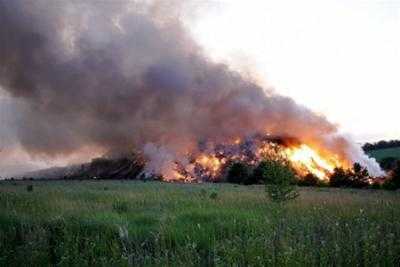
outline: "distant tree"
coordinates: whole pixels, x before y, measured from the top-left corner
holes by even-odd
[[[335,168],[333,173],[330,178],[330,186],[335,187],[349,187],[360,188],[367,187],[369,184],[368,180],[369,178],[369,174],[367,169],[363,167],[358,163],[354,163],[353,168],[350,170],[346,170],[342,168]]]
[[[369,142],[365,143],[362,147],[362,148],[364,151],[365,152],[371,151],[373,149],[373,145],[370,143]]]
[[[330,186],[335,187],[346,187],[350,185],[350,177],[349,173],[345,170],[342,168],[338,167],[334,169],[334,170],[330,177]]]
[[[319,179],[314,175],[310,173],[304,177],[298,180],[297,184],[300,186],[315,186],[319,185]]]
[[[400,147],[400,140],[392,140],[386,141],[382,140],[374,143],[365,143],[362,147],[365,152],[371,151],[374,150],[383,149],[387,148]]]
[[[241,162],[234,162],[229,168],[227,176],[227,181],[231,183],[243,183],[248,180],[251,175],[250,167],[246,164]]]
[[[370,177],[367,169],[359,164],[360,163],[354,163],[353,168],[353,174],[351,177],[351,182],[350,186],[352,187],[359,188],[365,187],[369,185],[369,181],[368,180]]]
[[[353,169],[354,173],[358,173],[362,171],[362,166],[358,163],[357,162],[353,164]]]

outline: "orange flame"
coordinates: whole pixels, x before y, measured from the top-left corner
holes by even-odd
[[[209,175],[214,176],[216,176],[219,172],[222,166],[225,162],[225,159],[220,159],[218,158],[214,155],[204,155],[205,154],[202,155],[196,159],[196,163],[200,164],[201,166],[209,171]]]
[[[244,161],[248,164],[254,166],[264,159],[276,159],[278,160],[283,158],[288,160],[298,175],[303,177],[308,174],[312,174],[321,180],[328,180],[336,167],[347,167],[346,162],[340,160],[338,156],[334,154],[324,153],[316,148],[303,143],[301,144],[282,145],[272,142],[260,142],[254,152],[254,157],[246,157],[244,154],[238,153],[227,155],[211,153],[209,154],[203,153],[199,155],[189,164],[182,167],[182,173],[178,170],[174,170],[173,180],[189,182],[196,181],[195,166],[201,167],[201,174],[212,180],[218,179],[221,175],[227,162],[234,161]],[[241,141],[238,137],[237,139],[233,140],[232,144],[239,146]]]
[[[315,150],[314,150],[304,143],[299,146],[289,147],[284,150],[284,153],[292,164],[293,168],[299,173],[303,175],[310,173],[314,175],[321,180],[327,180],[329,175],[333,173],[336,167],[343,166],[336,157],[324,158]]]

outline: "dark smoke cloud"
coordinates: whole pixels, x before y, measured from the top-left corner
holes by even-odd
[[[177,6],[159,8],[157,3],[150,4],[128,1],[98,1],[0,0],[0,85],[19,103],[12,115],[13,132],[19,145],[31,154],[49,157],[62,156],[77,152],[84,146],[94,146],[110,151],[122,151],[135,148],[144,149],[150,144],[178,157],[188,149],[192,149],[199,140],[223,141],[260,132],[295,137],[303,141],[315,143],[346,158],[352,145],[342,137],[338,137],[336,127],[324,118],[297,104],[291,99],[277,95],[267,95],[261,87],[232,70],[228,66],[211,62],[186,32],[176,12]],[[160,149],[150,149],[160,154]]]

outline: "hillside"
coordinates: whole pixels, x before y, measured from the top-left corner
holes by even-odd
[[[386,148],[368,151],[367,154],[374,158],[378,161],[380,161],[385,158],[391,157],[396,158],[400,160],[400,147],[395,147],[391,148]]]

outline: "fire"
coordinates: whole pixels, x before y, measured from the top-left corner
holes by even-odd
[[[221,167],[222,163],[220,159],[219,159],[213,155],[208,156],[206,155],[202,155],[195,161],[198,163],[208,169],[214,173],[218,172]]]
[[[176,161],[176,166],[171,179],[166,179],[172,181],[182,181],[186,182],[201,181],[214,181],[223,178],[224,172],[231,162],[239,161],[254,167],[258,165],[263,159],[275,160],[279,160],[283,159],[288,160],[299,177],[303,177],[311,173],[321,180],[327,180],[336,167],[344,167],[347,165],[340,161],[336,154],[319,151],[315,146],[310,146],[304,143],[293,142],[289,143],[289,140],[282,140],[278,141],[269,137],[254,137],[246,140],[238,138],[229,143],[216,145],[212,149],[210,148],[206,151],[189,156],[189,163],[183,164]]]
[[[328,159],[324,158],[314,150],[304,143],[299,146],[286,148],[284,151],[288,159],[292,164],[296,171],[303,175],[310,173],[322,180],[328,179],[328,175],[332,173],[336,167],[341,165],[338,161],[332,157]]]
[[[222,159],[219,158],[214,155],[208,155],[202,154],[204,155],[199,156],[195,161],[196,164],[205,170],[205,174],[212,177],[216,177],[219,173],[221,169],[226,162],[226,159],[222,158]]]
[[[241,139],[240,138],[236,138],[234,142],[236,145],[237,145],[241,143]]]

